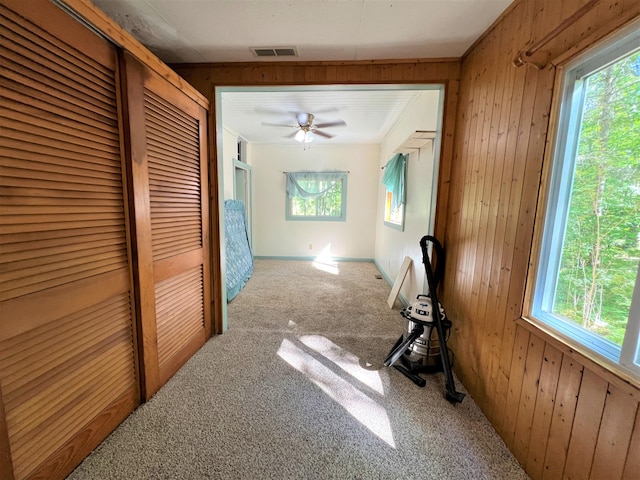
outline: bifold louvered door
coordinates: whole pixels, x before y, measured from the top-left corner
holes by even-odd
[[[140,307],[143,335],[142,339],[145,398],[152,396],[203,343],[210,333],[211,323],[208,225],[206,124],[207,110],[192,99],[125,53],[124,62],[126,67],[128,108],[132,159],[130,177],[134,202],[135,242],[138,262],[137,279],[140,286]]]
[[[127,235],[126,190],[123,185],[118,92],[119,72],[116,49],[46,0],[3,0],[0,6],[0,278],[0,478],[62,478],[135,408],[140,398]]]

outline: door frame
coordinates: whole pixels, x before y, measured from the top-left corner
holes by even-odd
[[[253,246],[252,238],[253,234],[252,213],[252,201],[253,197],[252,184],[252,166],[240,160],[234,160],[233,164],[234,166],[234,186],[233,184],[234,199],[241,200],[245,203],[245,207],[247,226],[248,239],[250,248]],[[237,182],[237,178],[235,174],[239,170],[244,171],[246,186],[245,195],[243,199],[238,199]]]

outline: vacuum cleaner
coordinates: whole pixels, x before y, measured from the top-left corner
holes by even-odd
[[[384,365],[394,367],[417,385],[424,388],[427,381],[418,374],[422,373],[432,373],[442,371],[445,376],[445,398],[452,403],[461,403],[466,394],[456,391],[452,370],[452,354],[446,345],[450,333],[451,323],[437,297],[436,289],[444,271],[444,248],[434,236],[426,235],[419,242],[422,253],[422,259],[425,269],[429,291],[428,295],[420,294],[412,304],[400,312],[405,320],[405,329],[385,360]],[[430,242],[433,246],[437,260],[435,273],[433,272],[428,253],[428,246]]]

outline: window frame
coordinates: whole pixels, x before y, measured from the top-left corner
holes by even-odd
[[[285,190],[285,221],[339,221],[346,222],[347,194],[347,179],[348,175],[347,172],[340,172],[340,178],[338,181],[342,183],[341,202],[341,216],[293,215],[291,211],[292,201],[293,199],[289,197],[288,193]],[[338,172],[305,172],[308,173],[313,173],[316,175],[320,176],[324,174],[330,175],[334,175]]]
[[[536,220],[536,233],[533,252],[538,251],[538,259],[532,258],[530,276],[528,282],[524,319],[560,340],[571,348],[602,365],[618,375],[640,385],[640,264],[637,271],[624,340],[621,347],[607,339],[560,318],[551,312],[554,299],[566,226],[579,137],[585,93],[583,78],[607,66],[622,56],[635,52],[640,45],[640,22],[632,24],[557,70],[560,79],[556,104],[557,120],[556,129],[549,129],[549,136],[553,139],[551,152],[546,161],[547,185],[541,190],[540,197],[543,210]]]

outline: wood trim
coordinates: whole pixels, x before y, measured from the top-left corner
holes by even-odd
[[[199,122],[200,164],[200,185],[208,188],[201,187],[201,217],[202,225],[201,229],[202,241],[202,248],[203,256],[202,261],[204,314],[205,322],[205,340],[210,338],[213,328],[212,307],[211,303],[212,297],[212,285],[211,262],[210,258],[215,253],[211,248],[210,204],[209,195],[209,160],[212,151],[209,147],[208,125],[209,111],[201,108],[198,116]]]
[[[335,65],[325,65],[320,62],[306,64],[286,63],[271,64],[260,62],[241,64],[177,64],[172,67],[203,94],[210,96],[210,104],[214,104],[214,86],[275,86],[320,85],[382,85],[443,84],[450,80],[460,80],[460,62],[456,59],[447,59],[443,62],[433,58],[434,61],[406,63],[362,64],[351,62],[341,62]]]
[[[46,463],[35,469],[28,478],[32,480],[40,479],[45,480],[62,480],[76,466],[112,432],[140,403],[136,388],[132,388],[115,401],[76,435],[48,459]]]
[[[155,310],[155,296],[154,283],[149,280],[154,278],[151,228],[150,219],[150,197],[148,180],[148,165],[146,155],[146,143],[144,105],[144,93],[145,67],[132,55],[124,51],[121,55],[121,63],[123,103],[128,107],[123,110],[123,122],[125,126],[125,140],[127,160],[127,170],[129,209],[131,213],[131,221],[130,225],[133,250],[133,270],[135,290],[135,310],[138,321],[137,327],[142,396],[146,401],[160,388],[160,383],[157,357],[157,336]]]
[[[268,67],[314,66],[348,66],[371,65],[388,65],[418,63],[418,64],[441,63],[452,63],[459,64],[460,60],[458,57],[441,57],[437,58],[423,58],[401,59],[356,60],[352,61],[312,61],[258,62],[225,62],[181,63],[171,64],[168,66],[180,68],[202,68],[200,67],[211,68],[246,67],[253,67],[257,66]]]
[[[208,133],[207,137],[209,156],[208,170],[209,182],[209,203],[211,207],[209,211],[210,250],[211,254],[209,261],[211,270],[211,290],[210,294],[212,318],[211,335],[223,333],[223,319],[226,299],[222,295],[221,287],[223,280],[222,276],[221,259],[220,212],[221,205],[218,179],[219,175],[218,162],[216,115],[216,104],[215,85],[211,84],[211,108],[208,113]]]
[[[597,30],[570,48],[551,59],[549,62],[552,65],[560,66],[564,65],[585,51],[590,47],[601,41],[605,41],[608,38],[615,35],[619,30],[627,27],[640,19],[640,5],[636,11],[628,11],[621,15],[616,17],[615,22],[615,27],[612,31],[612,25],[608,24]]]
[[[116,70],[116,94],[118,102],[118,127],[120,135],[121,171],[125,221],[125,228],[127,252],[129,284],[130,310],[131,319],[133,323],[131,328],[133,346],[135,377],[137,381],[137,400],[133,411],[141,402],[141,394],[143,386],[142,350],[140,344],[140,334],[139,329],[141,321],[137,307],[137,290],[134,275],[135,261],[132,231],[133,216],[130,208],[131,202],[131,190],[128,184],[128,169],[129,151],[127,146],[128,136],[128,130],[125,124],[126,115],[124,113],[127,108],[124,91],[126,87],[123,69],[124,65],[118,51]]]
[[[154,263],[154,275],[153,280],[155,284],[176,275],[184,271],[203,264],[205,261],[205,252],[204,248],[200,248],[182,254],[159,260]]]
[[[564,19],[561,23],[548,33],[541,39],[536,42],[525,51],[519,51],[513,62],[513,66],[520,67],[526,64],[531,64],[539,68],[543,68],[547,65],[548,58],[545,52],[541,52],[537,57],[539,61],[534,58],[535,54],[544,46],[546,45],[567,29],[577,22],[583,16],[590,12],[601,0],[590,0],[576,10],[568,17]]]
[[[98,31],[112,42],[127,51],[132,57],[141,62],[162,77],[204,108],[209,108],[209,101],[194,88],[184,80],[125,30],[98,8],[89,0],[56,0],[93,28]]]
[[[0,303],[0,312],[2,317],[10,320],[3,323],[3,327],[0,331],[0,342],[18,335],[56,319],[91,306],[125,292],[129,291],[129,273],[124,268],[115,271],[65,284],[52,288],[35,292]],[[60,298],[73,299],[73,302],[60,302]]]
[[[453,159],[452,151],[453,151],[458,102],[459,86],[459,80],[450,80],[445,83],[443,92],[444,96],[440,154],[438,161],[439,165],[436,206],[434,225],[435,236],[444,244],[446,232],[446,223],[449,213],[450,204],[449,197]]]

